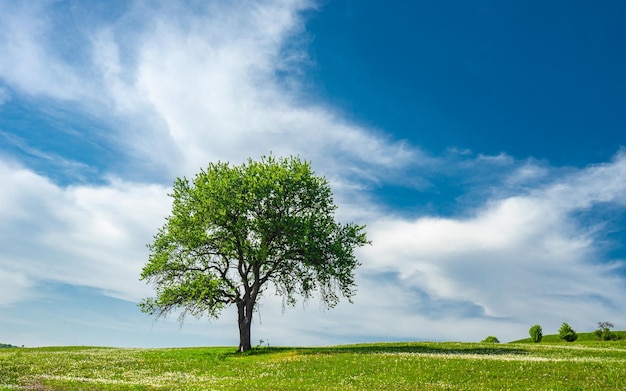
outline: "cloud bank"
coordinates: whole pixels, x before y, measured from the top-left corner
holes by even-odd
[[[589,224],[582,216],[592,214],[600,220],[602,207],[611,206],[622,212],[626,198],[626,184],[621,180],[626,174],[626,154],[622,151],[609,163],[588,167],[521,194],[488,200],[469,217],[457,218],[422,217],[414,220],[382,218],[370,224],[371,237],[376,244],[364,252],[366,267],[380,273],[394,273],[407,289],[418,289],[428,298],[469,304],[470,317],[497,319],[514,323],[540,322],[545,320],[556,326],[560,320],[577,321],[584,320],[587,328],[603,317],[619,317],[624,307],[620,299],[626,287],[623,275],[624,260],[607,258],[607,244],[602,241],[606,228],[601,223]],[[514,332],[520,334],[520,324]]]

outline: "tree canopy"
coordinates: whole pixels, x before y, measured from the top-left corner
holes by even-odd
[[[172,212],[149,246],[150,254],[140,278],[154,284],[157,297],[144,299],[140,304],[142,311],[158,317],[179,311],[181,323],[186,315],[218,317],[224,306],[237,305],[240,340],[239,351],[250,350],[250,326],[256,301],[270,288],[283,297],[286,304],[294,305],[298,296],[308,299],[316,293],[328,308],[334,307],[342,295],[350,300],[355,293],[354,271],[360,265],[355,255],[355,249],[368,243],[363,226],[352,223],[342,225],[335,220],[334,213],[336,209],[327,179],[315,175],[310,164],[297,157],[275,158],[271,155],[258,161],[249,160],[240,167],[221,162],[212,163],[192,180],[177,178],[170,195],[173,199]]]

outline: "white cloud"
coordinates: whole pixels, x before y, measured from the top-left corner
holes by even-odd
[[[510,156],[504,153],[501,153],[497,155],[489,155],[479,154],[478,156],[478,160],[481,160],[493,163],[493,164],[504,165],[509,165],[513,163],[514,163],[514,159]]]
[[[57,99],[68,100],[79,100],[84,97],[84,86],[81,79],[71,65],[67,64],[59,54],[50,48],[48,44],[53,43],[56,37],[46,10],[46,2],[19,2],[1,1],[0,6],[0,50],[3,54],[3,59],[0,63],[0,78],[4,79],[13,89],[31,95],[39,95],[43,94]]]
[[[340,161],[346,166],[355,161],[388,167],[406,164],[415,154],[405,145],[388,141],[343,121],[327,108],[303,102],[299,92],[282,86],[275,74],[283,56],[286,44],[301,27],[301,20],[298,13],[301,3],[279,3],[253,7],[228,6],[220,10],[229,16],[218,20],[186,15],[184,26],[161,18],[140,49],[140,58],[137,68],[137,89],[165,121],[172,141],[185,155],[184,172],[194,172],[209,160],[222,160],[239,162],[250,156],[257,157],[271,151],[279,155],[299,153],[308,159],[324,163],[325,171],[335,171]]]
[[[626,173],[626,155],[620,152],[612,162],[589,167],[564,177],[558,177],[554,182],[527,193],[489,201],[471,217],[457,218],[424,217],[412,220],[382,218],[371,222],[368,226],[373,245],[362,252],[365,268],[377,273],[397,273],[403,285],[424,291],[431,300],[445,300],[474,303],[484,309],[484,316],[473,315],[475,321],[485,316],[513,323],[517,326],[505,329],[506,337],[523,336],[525,324],[547,322],[553,326],[566,319],[584,323],[589,328],[599,319],[610,318],[625,322],[623,305],[619,300],[626,292],[626,285],[619,271],[625,265],[618,260],[606,260],[599,242],[597,226],[589,226],[577,219],[575,214],[603,203],[618,204],[623,208],[626,195],[626,185],[622,179]]]
[[[0,282],[3,287],[3,292],[0,296],[0,307],[7,306],[19,301],[23,300],[31,295],[32,295],[32,284],[24,273],[16,273],[6,270],[0,269]]]
[[[426,157],[414,148],[346,122],[330,108],[307,101],[296,81],[287,82],[276,75],[297,71],[306,59],[305,49],[299,42],[303,32],[302,10],[315,7],[311,1],[275,1],[259,2],[208,2],[190,8],[167,2],[149,7],[136,2],[115,23],[72,26],[86,39],[72,41],[72,56],[67,56],[52,37],[62,36],[53,19],[40,16],[61,12],[46,1],[25,6],[2,5],[5,12],[0,22],[9,33],[0,46],[5,58],[0,69],[0,77],[20,93],[73,102],[76,109],[86,111],[93,120],[99,120],[109,133],[99,130],[98,140],[106,140],[126,156],[126,163],[116,167],[120,175],[136,176],[136,170],[162,174],[166,180],[181,174],[191,175],[210,161],[223,160],[239,163],[249,157],[256,158],[271,151],[278,155],[298,154],[314,162],[329,176],[340,169],[351,171],[356,180],[376,180],[384,176],[380,170],[401,167]],[[73,57],[84,61],[73,63]]]
[[[170,201],[166,195],[167,189],[160,186],[135,184],[113,179],[108,185],[59,187],[47,179],[19,166],[13,166],[0,162],[0,175],[3,179],[3,186],[0,190],[0,230],[4,233],[0,238],[0,270],[11,270],[27,279],[32,284],[20,284],[35,287],[35,282],[48,280],[103,289],[110,295],[135,301],[150,293],[149,289],[137,281],[141,269],[147,258],[147,244],[168,213]],[[15,279],[9,274],[1,276],[5,283]],[[16,292],[10,299],[15,302],[21,298]]]

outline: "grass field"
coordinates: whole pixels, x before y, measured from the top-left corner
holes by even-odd
[[[133,349],[77,347],[0,349],[0,390],[303,390],[626,390],[626,341],[602,342],[585,341],[572,343],[508,344],[457,343],[394,343],[355,345],[321,348],[259,348],[244,354],[233,354],[235,348]]]

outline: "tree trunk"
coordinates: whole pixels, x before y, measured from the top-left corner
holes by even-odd
[[[252,313],[254,302],[252,301],[246,302],[245,300],[237,304],[238,310],[238,322],[240,338],[238,352],[243,352],[247,351],[251,349],[251,327]]]

